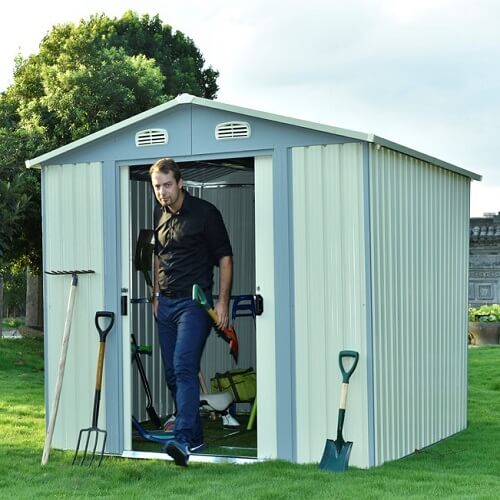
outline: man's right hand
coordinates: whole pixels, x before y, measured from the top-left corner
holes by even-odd
[[[157,320],[158,314],[159,301],[159,297],[156,297],[154,294],[151,299],[152,306],[152,310],[155,320]]]

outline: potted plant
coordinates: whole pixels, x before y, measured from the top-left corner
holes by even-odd
[[[478,308],[469,308],[468,317],[469,315],[469,333],[470,343],[473,345],[496,344],[500,344],[500,304],[493,304],[489,305],[483,305]]]

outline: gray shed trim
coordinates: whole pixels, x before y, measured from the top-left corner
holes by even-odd
[[[368,434],[369,438],[368,449],[368,462],[370,468],[376,465],[375,454],[375,407],[374,398],[373,349],[373,326],[372,319],[373,303],[372,296],[373,292],[372,283],[372,271],[371,250],[372,242],[371,225],[366,223],[365,230],[365,271],[367,279],[366,296],[366,309],[367,357],[367,386],[369,389],[367,396],[368,406]],[[365,219],[369,221],[371,216],[370,211],[370,154],[368,144],[363,144],[363,193],[364,205],[363,207]]]
[[[292,312],[291,283],[293,271],[290,214],[291,198],[287,152],[285,148],[276,148],[273,160],[273,184],[281,187],[275,191],[274,201],[275,234],[274,255],[276,265],[275,296],[275,308],[277,331],[276,339],[277,409],[277,444],[278,456],[286,460],[295,461],[296,457],[294,448],[295,424],[294,417],[295,399],[293,395],[294,376],[293,359],[295,355],[292,342],[293,328],[291,317]],[[289,335],[283,334],[290,331]]]
[[[106,427],[108,431],[108,438],[107,447],[110,452],[115,453],[123,451],[123,431],[124,427],[123,416],[123,375],[123,337],[120,316],[120,295],[118,285],[121,281],[121,253],[119,249],[120,235],[120,211],[116,208],[120,206],[119,197],[119,190],[115,187],[120,185],[118,169],[113,168],[102,168],[103,183],[103,232],[102,239],[104,247],[104,267],[105,271],[104,288],[104,310],[114,311],[118,313],[115,319],[114,334],[108,337],[105,364],[105,385],[109,388],[106,393]],[[115,166],[111,161],[108,165]]]
[[[479,181],[483,178],[477,174],[457,166],[372,134],[364,133],[303,120],[227,104],[186,94],[182,94],[172,100],[99,131],[33,159],[26,161],[26,167],[31,168],[39,168],[42,164],[56,157],[143,120],[154,116],[181,104],[191,104],[250,116],[262,119],[333,134],[351,139],[377,144],[416,158]]]

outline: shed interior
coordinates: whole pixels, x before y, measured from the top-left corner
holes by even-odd
[[[227,228],[233,249],[234,265],[232,295],[229,312],[238,336],[239,346],[238,366],[231,358],[228,345],[212,329],[203,354],[200,374],[211,391],[210,379],[219,373],[234,369],[257,369],[256,350],[256,324],[254,316],[240,316],[234,300],[243,295],[253,295],[255,291],[255,229],[254,156],[225,159],[179,162],[185,189],[193,195],[211,202],[220,210]],[[152,291],[147,283],[144,274],[136,269],[134,258],[139,233],[145,229],[153,229],[153,212],[155,201],[150,182],[148,165],[133,165],[129,168],[130,188],[130,268],[131,282],[129,314],[131,331],[140,347],[149,346],[151,354],[137,354],[144,369],[142,375],[136,357],[132,356],[131,371],[131,414],[137,422],[131,426],[133,452],[162,452],[162,441],[169,436],[158,432],[175,409],[165,382],[157,331],[148,299]],[[256,419],[251,427],[247,425],[253,401],[232,405],[230,411],[235,420],[229,422],[220,415],[202,409],[205,435],[205,447],[202,453],[213,456],[257,457]],[[215,299],[218,293],[218,270],[214,269],[214,294]],[[155,413],[160,417],[161,427],[150,418]],[[223,423],[239,423],[238,427],[227,428]]]

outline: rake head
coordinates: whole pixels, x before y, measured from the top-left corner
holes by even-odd
[[[99,458],[97,466],[100,466],[104,456],[104,452],[107,438],[107,431],[94,427],[80,430],[76,449],[72,464],[74,466],[77,460],[80,449],[80,444],[82,441],[82,437],[85,441],[85,446],[80,460],[78,465],[83,466],[86,462],[90,467],[98,454]],[[93,441],[92,451],[89,453],[89,444]],[[98,448],[99,442],[102,441],[102,445]]]

